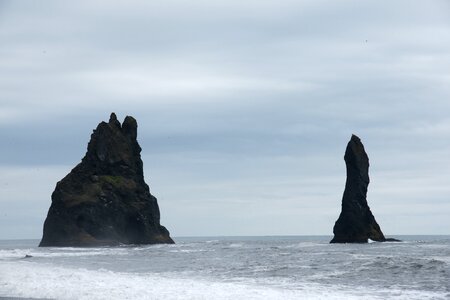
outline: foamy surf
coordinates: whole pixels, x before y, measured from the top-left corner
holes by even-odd
[[[437,293],[425,293],[418,291],[409,291],[391,290],[381,291],[371,296],[369,290],[356,290],[350,291],[338,286],[322,286],[318,284],[305,283],[302,288],[292,290],[267,286],[255,285],[250,283],[222,282],[183,278],[172,278],[164,275],[150,274],[133,274],[103,270],[94,271],[90,270],[59,267],[48,264],[44,265],[30,262],[2,262],[0,273],[0,295],[25,298],[72,299],[88,300],[93,299],[225,299],[362,299],[385,299],[387,294],[396,299],[444,299],[444,295]]]

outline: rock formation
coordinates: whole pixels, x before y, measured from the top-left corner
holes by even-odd
[[[39,246],[95,246],[104,245],[173,243],[166,228],[160,225],[160,213],[156,198],[150,194],[149,187],[144,181],[143,168],[143,163],[140,156],[141,149],[137,141],[137,122],[133,117],[127,116],[122,124],[117,120],[116,115],[112,112],[109,122],[101,122],[91,136],[86,155],[74,169],[57,184],[52,196],[52,202],[44,224],[43,237]]]
[[[369,167],[369,160],[361,140],[353,134],[347,146],[344,158],[346,163],[347,177],[345,189],[342,201],[342,210],[338,219],[335,224],[333,229],[334,237],[330,243],[367,243],[369,239],[376,241],[390,241],[395,239],[386,239],[374,217],[368,205],[366,198],[369,181],[369,177],[368,173]]]

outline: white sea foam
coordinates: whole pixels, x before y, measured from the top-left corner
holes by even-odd
[[[28,249],[20,249],[0,250],[0,260],[6,260],[14,258],[22,258],[26,255],[30,255],[34,257],[70,257],[93,256],[104,256],[113,254],[116,255],[128,255],[128,249],[116,248],[106,248],[102,249],[90,248],[42,248],[38,249],[34,248],[30,248]]]
[[[323,243],[311,242],[303,242],[294,244],[290,245],[284,247],[286,248],[307,248],[321,246],[323,245]]]
[[[208,244],[211,243],[219,243],[219,240],[208,240],[204,242]]]
[[[371,296],[372,292],[365,290],[350,290],[336,286],[324,286],[310,282],[303,285],[299,284],[294,288],[279,288],[253,284],[249,282],[222,282],[213,280],[171,277],[149,273],[143,274],[135,274],[115,272],[104,270],[91,270],[63,267],[26,261],[0,261],[0,296],[8,296],[58,299],[66,300],[73,299],[173,299],[325,299],[381,299],[444,299],[445,295],[418,291],[391,290],[379,291]]]
[[[215,250],[207,249],[178,249],[176,250],[171,250],[168,252],[177,253],[189,253],[204,252],[213,251]]]

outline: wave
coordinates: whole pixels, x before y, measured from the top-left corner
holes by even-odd
[[[145,273],[141,274],[135,274],[116,272],[105,270],[88,270],[80,268],[71,268],[25,261],[0,262],[0,296],[35,298],[43,298],[67,300],[74,299],[86,300],[95,299],[197,299],[288,299],[325,299],[329,300],[340,299],[382,299],[390,298],[397,299],[445,299],[446,295],[422,291],[410,291],[390,289],[376,292],[365,289],[351,289],[341,286],[322,285],[309,282],[302,283],[294,287],[279,288],[248,282],[227,282],[214,280],[185,278],[179,278],[162,274]]]
[[[27,255],[34,257],[43,257],[47,258],[54,257],[71,257],[94,256],[120,255],[127,255],[129,251],[125,250],[121,250],[120,248],[110,249],[80,248],[76,249],[58,248],[60,249],[45,248],[44,250],[33,248],[28,249],[22,249],[0,250],[0,260],[7,260],[14,259],[23,258]]]
[[[178,251],[177,249],[184,247],[183,245],[169,245],[165,244],[159,245],[127,245],[115,247],[91,247],[87,248],[77,247],[65,247],[23,248],[0,249],[0,260],[8,260],[18,258],[22,258],[28,255],[35,257],[49,258],[54,257],[72,257],[95,256],[103,256],[118,255],[120,256],[133,254],[144,253],[169,249],[174,249],[169,251]]]

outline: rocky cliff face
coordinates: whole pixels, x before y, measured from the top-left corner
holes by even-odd
[[[342,210],[338,219],[335,224],[333,229],[334,237],[330,243],[367,243],[369,239],[376,241],[386,241],[386,240],[368,205],[366,198],[369,181],[369,177],[368,173],[369,167],[369,160],[361,140],[353,134],[347,146],[344,159],[345,159],[347,171],[347,179],[344,193],[342,201]]]
[[[166,228],[160,225],[160,213],[156,198],[150,194],[149,187],[144,181],[143,168],[143,163],[140,156],[141,149],[137,141],[137,122],[133,117],[127,116],[122,124],[117,120],[116,115],[112,113],[109,122],[101,122],[91,136],[86,155],[74,169],[57,184],[52,196],[52,203],[44,224],[43,237],[39,246],[87,246],[129,244],[173,243]]]

